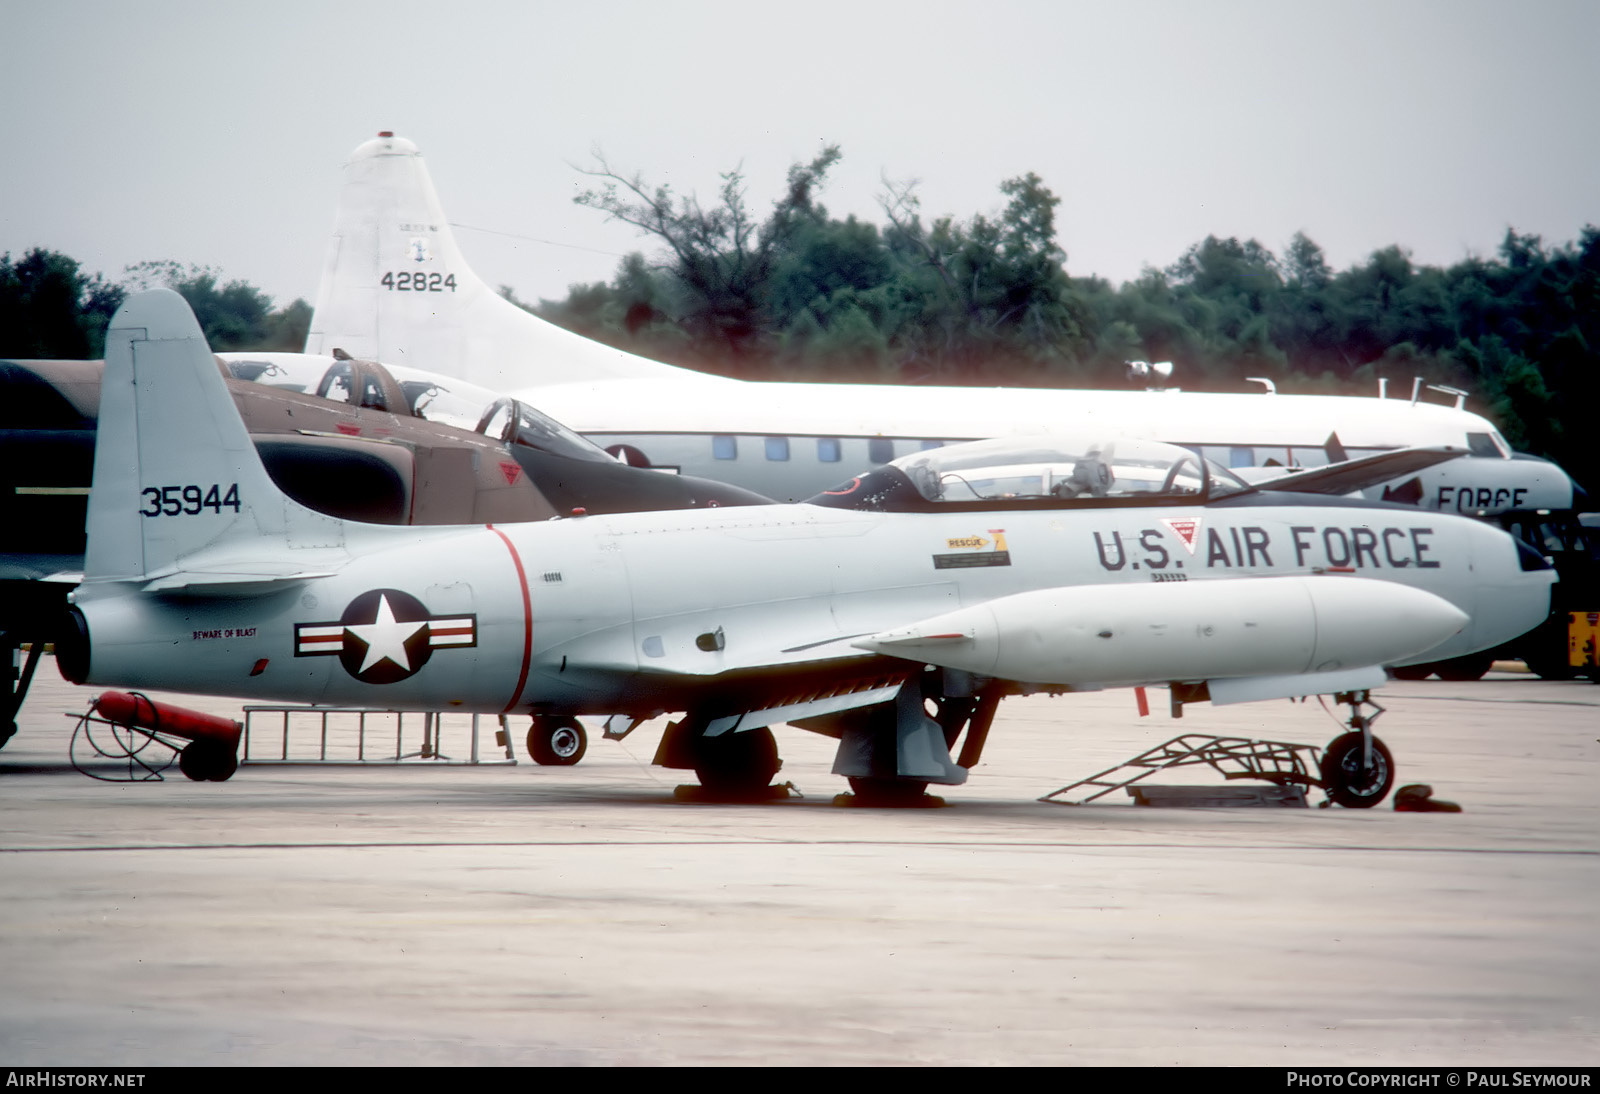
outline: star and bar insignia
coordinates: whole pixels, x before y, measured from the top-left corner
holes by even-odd
[[[476,614],[435,616],[413,595],[394,589],[377,589],[354,598],[338,621],[295,624],[295,656],[338,656],[344,669],[354,678],[373,685],[394,683],[412,676],[426,664],[435,649],[477,646],[477,623]]]

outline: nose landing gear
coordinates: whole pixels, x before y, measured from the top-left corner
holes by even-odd
[[[1372,734],[1372,725],[1385,709],[1370,699],[1367,691],[1336,693],[1335,701],[1349,705],[1351,731],[1337,737],[1325,748],[1320,764],[1321,784],[1331,802],[1350,808],[1370,808],[1383,800],[1394,783],[1395,767],[1392,754],[1385,744]],[[1362,707],[1371,707],[1372,714],[1363,714]]]

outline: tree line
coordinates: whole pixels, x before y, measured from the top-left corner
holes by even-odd
[[[791,166],[782,195],[761,215],[750,208],[741,171],[726,173],[711,204],[617,169],[599,155],[586,173],[596,181],[574,201],[640,229],[655,251],[628,255],[609,282],[573,285],[567,297],[529,308],[553,322],[641,355],[742,377],[957,384],[1111,387],[1125,384],[1128,360],[1173,361],[1176,383],[1189,390],[1246,390],[1246,377],[1268,377],[1286,392],[1375,394],[1383,377],[1394,394],[1410,394],[1413,378],[1469,392],[1470,406],[1495,421],[1515,448],[1553,458],[1582,481],[1600,487],[1600,463],[1585,440],[1588,416],[1600,403],[1600,229],[1588,224],[1577,242],[1553,245],[1509,229],[1493,257],[1472,256],[1444,269],[1417,265],[1395,244],[1340,272],[1330,267],[1320,246],[1300,233],[1277,255],[1257,241],[1208,236],[1170,264],[1117,287],[1096,276],[1071,277],[1054,221],[1060,200],[1035,173],[1004,180],[998,213],[925,219],[914,182],[884,181],[881,223],[830,216],[818,197],[841,152],[831,145],[809,162]]]
[[[87,274],[78,261],[62,253],[35,247],[14,260],[9,252],[0,256],[0,357],[23,359],[99,359],[103,354],[105,332],[113,315],[129,293],[153,287],[168,287],[180,293],[193,309],[213,351],[303,351],[313,309],[301,298],[279,310],[267,294],[240,279],[223,282],[217,269],[160,260],[127,266],[120,282],[109,282],[101,273]]]
[[[1409,394],[1414,377],[1469,392],[1469,406],[1495,421],[1516,448],[1556,460],[1583,483],[1600,489],[1600,458],[1584,440],[1600,391],[1600,228],[1585,225],[1577,242],[1552,245],[1509,229],[1493,257],[1472,256],[1446,268],[1418,266],[1395,244],[1340,272],[1330,267],[1321,248],[1301,233],[1277,255],[1256,241],[1207,237],[1170,264],[1117,287],[1102,278],[1070,276],[1055,222],[1060,199],[1033,173],[1000,182],[1001,208],[964,219],[923,216],[915,182],[884,181],[880,222],[830,216],[819,197],[841,152],[831,146],[790,169],[781,196],[763,213],[750,209],[742,172],[728,172],[710,204],[615,169],[598,156],[577,203],[638,227],[655,249],[626,256],[611,281],[572,285],[566,299],[522,306],[574,331],[651,358],[752,379],[1099,387],[1124,385],[1128,360],[1173,361],[1176,383],[1189,390],[1245,390],[1247,377],[1267,377],[1285,392],[1374,394],[1382,377],[1396,394]],[[59,253],[36,247],[17,259],[0,255],[0,357],[96,358],[102,354],[105,327],[128,291],[166,284],[188,300],[214,350],[302,349],[312,309],[300,298],[280,309],[261,290],[211,268],[152,261],[129,267],[115,283]]]

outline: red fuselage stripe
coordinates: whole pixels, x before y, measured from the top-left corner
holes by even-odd
[[[520,586],[524,613],[524,646],[519,677],[514,691],[503,712],[509,714],[514,710],[526,684],[531,661],[532,630],[531,597],[522,562],[516,549],[509,538],[503,532],[491,525],[485,526],[500,538],[506,546],[513,562]]]

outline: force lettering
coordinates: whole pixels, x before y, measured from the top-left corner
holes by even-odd
[[[1479,509],[1523,508],[1528,490],[1524,488],[1483,488],[1442,486],[1438,490],[1436,508],[1443,510],[1454,509],[1459,512],[1470,513]]]
[[[1433,528],[1424,526],[1352,527],[1306,525],[1274,529],[1252,525],[1229,527],[1207,527],[1181,554],[1170,549],[1173,533],[1147,528],[1132,533],[1118,530],[1092,533],[1097,558],[1104,571],[1139,570],[1159,571],[1200,567],[1211,569],[1331,568],[1336,569],[1439,569],[1442,563],[1434,557]]]

